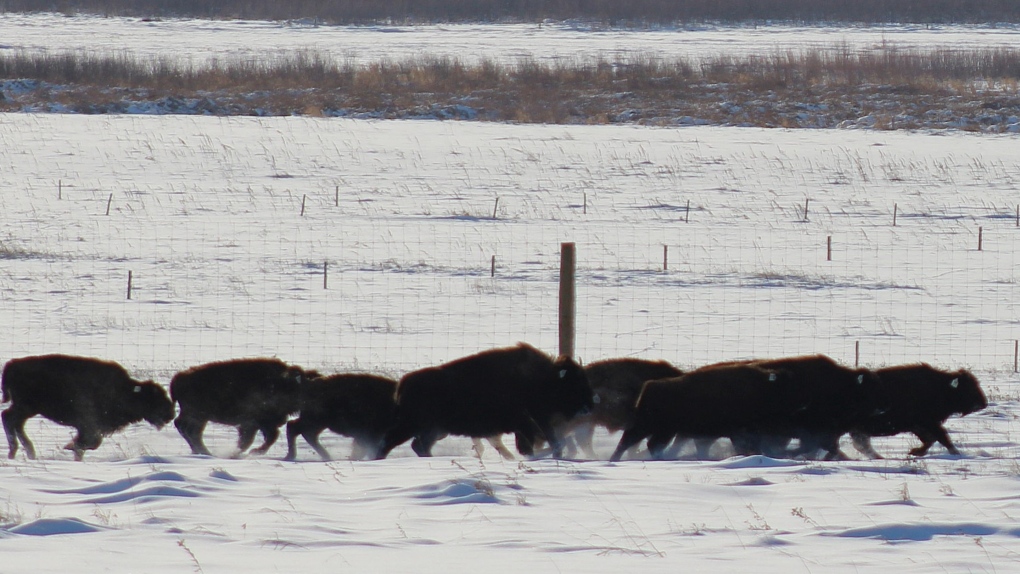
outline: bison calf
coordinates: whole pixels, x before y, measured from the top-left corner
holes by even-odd
[[[170,396],[180,405],[180,413],[175,421],[175,425],[195,454],[211,455],[201,438],[208,421],[237,427],[239,435],[237,446],[240,455],[251,446],[258,431],[263,435],[264,443],[251,452],[258,454],[265,453],[279,437],[279,429],[300,407],[299,388],[304,378],[319,375],[313,371],[307,372],[276,359],[239,359],[229,361],[209,363],[191,368],[176,374],[170,383]]]
[[[481,438],[507,433],[516,433],[518,451],[525,456],[531,456],[536,438],[543,437],[548,440],[556,457],[562,456],[562,442],[552,428],[553,421],[560,418],[565,420],[591,408],[593,404],[592,392],[582,368],[570,358],[562,357],[554,360],[531,346],[522,343],[515,347],[490,350],[441,365],[408,373],[399,381],[397,393],[397,421],[387,434],[378,458],[383,458],[395,447],[413,438],[412,448],[420,456],[430,456],[433,444],[447,434]]]
[[[939,442],[952,454],[959,454],[959,450],[953,445],[944,426],[945,421],[953,414],[965,415],[986,408],[987,400],[976,378],[966,370],[950,372],[936,369],[927,364],[915,364],[880,369],[875,372],[879,380],[878,403],[880,407],[874,414],[861,420],[851,432],[855,448],[864,454],[873,458],[881,458],[871,445],[870,436],[890,436],[904,432],[912,432],[922,441],[922,445],[908,451],[913,456],[924,456],[935,442]]]
[[[755,365],[731,364],[727,365],[704,367],[678,377],[645,382],[636,404],[633,422],[626,428],[610,461],[620,461],[624,452],[648,438],[648,451],[657,459],[675,436],[706,438],[727,437],[731,439],[773,432],[777,421],[785,421],[802,405],[794,395],[794,385],[789,374],[783,371],[762,368]]]
[[[375,458],[387,431],[394,422],[396,406],[395,397],[397,381],[379,376],[364,374],[339,374],[306,381],[300,388],[300,417],[287,423],[288,452],[285,460],[295,460],[297,436],[302,436],[323,460],[331,460],[330,454],[317,440],[324,429],[355,439],[351,459]]]
[[[78,433],[65,448],[74,452],[75,460],[82,460],[84,451],[98,449],[104,437],[130,424],[144,420],[159,428],[174,418],[174,407],[164,388],[151,381],[135,381],[118,363],[90,358],[61,355],[47,355],[12,359],[4,367],[2,377],[2,401],[12,403],[1,415],[9,446],[9,458],[15,457],[20,439],[30,460],[36,457],[34,446],[25,434],[24,425],[27,419],[38,414],[61,425],[74,427]]]

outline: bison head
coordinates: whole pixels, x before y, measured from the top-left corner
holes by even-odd
[[[561,356],[554,362],[555,374],[555,379],[550,386],[551,404],[552,409],[569,419],[579,414],[590,412],[594,405],[593,393],[584,370],[576,361],[569,357]]]
[[[960,370],[951,374],[946,383],[950,406],[954,412],[964,415],[984,409],[987,405],[987,400],[976,378],[968,370]]]
[[[157,428],[161,428],[174,419],[175,414],[174,405],[164,388],[151,380],[135,383],[133,390],[134,403],[138,415]]]

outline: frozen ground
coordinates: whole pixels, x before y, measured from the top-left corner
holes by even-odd
[[[864,366],[925,360],[944,367],[972,367],[991,397],[987,410],[947,424],[965,456],[950,457],[937,447],[925,459],[905,459],[911,437],[875,440],[888,460],[827,463],[733,457],[721,443],[714,461],[502,461],[490,450],[477,459],[463,438],[441,441],[432,460],[415,458],[405,445],[383,462],[320,462],[304,444],[297,463],[282,463],[283,444],[258,459],[192,457],[173,428],[131,427],[76,464],[61,449],[71,431],[34,418],[27,426],[41,459],[0,462],[0,539],[4,571],[202,572],[332,570],[618,572],[622,570],[1006,572],[1020,560],[1017,376],[1012,372],[1018,317],[1016,283],[1018,143],[1015,136],[698,128],[572,127],[305,119],[31,115],[0,115],[0,319],[6,327],[0,358],[61,350],[122,361],[133,373],[166,382],[175,369],[213,359],[268,354],[324,371],[365,368],[394,374],[521,339],[555,352],[555,301],[559,243],[574,240],[579,250],[578,354],[586,360],[629,355],[668,359],[686,367],[732,358],[824,352],[852,365],[858,340]],[[208,442],[219,455],[229,456],[233,431],[215,426]],[[339,459],[349,453],[349,441],[328,435],[324,443]],[[596,447],[607,457],[618,437],[601,434]],[[132,299],[126,300],[127,271],[133,274]]]

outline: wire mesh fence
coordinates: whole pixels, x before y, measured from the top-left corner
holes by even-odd
[[[910,136],[894,135],[897,150],[871,150],[862,143],[817,150],[799,134],[756,132],[765,142],[752,150],[708,138],[722,132],[572,130],[460,125],[430,141],[435,123],[377,124],[304,120],[63,118],[58,125],[73,127],[63,141],[51,142],[58,124],[30,116],[6,118],[0,132],[12,170],[0,176],[4,228],[0,233],[0,318],[7,327],[0,358],[58,352],[105,357],[165,381],[173,371],[202,362],[249,356],[274,356],[318,370],[370,370],[396,374],[521,340],[555,353],[560,243],[577,244],[577,356],[584,361],[626,356],[666,359],[684,368],[730,359],[825,353],[846,364],[873,366],[919,361],[1012,374],[1020,328],[1016,270],[1018,239],[1014,163],[993,157],[980,138],[972,156],[954,150],[912,155]]]

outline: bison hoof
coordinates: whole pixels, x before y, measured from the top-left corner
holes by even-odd
[[[913,456],[921,457],[926,455],[929,449],[925,447],[917,447],[910,450],[909,454]]]

